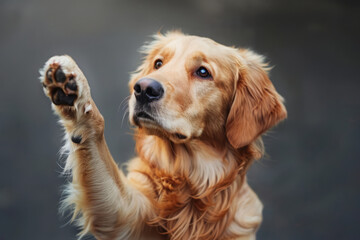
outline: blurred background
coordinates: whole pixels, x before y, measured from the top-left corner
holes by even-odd
[[[92,89],[92,95],[106,121],[105,133],[111,152],[119,164],[134,156],[134,145],[126,116],[124,107],[121,103],[128,95],[127,82],[130,74],[140,63],[141,56],[138,51],[142,44],[155,32],[179,29],[186,33],[211,38],[223,44],[249,48],[266,56],[273,68],[271,78],[278,91],[286,100],[289,117],[264,138],[268,156],[253,165],[248,175],[249,182],[264,204],[264,221],[257,235],[259,240],[278,239],[358,239],[359,233],[360,199],[360,81],[359,77],[360,29],[360,2],[348,0],[291,1],[287,0],[207,0],[165,1],[75,0],[52,1],[46,0],[0,0],[0,212],[0,240],[47,239],[76,239],[77,229],[67,223],[69,219],[58,214],[61,187],[67,180],[60,176],[63,164],[59,159],[58,151],[61,146],[62,132],[50,108],[50,102],[43,94],[38,71],[49,57],[56,54],[69,54],[74,58],[87,77]]]

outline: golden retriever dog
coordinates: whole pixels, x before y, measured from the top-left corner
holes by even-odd
[[[73,59],[68,56],[55,56],[49,59],[41,71],[41,80],[45,94],[52,100],[52,108],[59,117],[64,128],[67,141],[63,150],[68,154],[65,170],[71,172],[71,182],[66,189],[66,197],[63,201],[63,208],[72,208],[73,219],[82,229],[80,236],[89,233],[102,240],[123,239],[226,240],[255,239],[255,234],[262,220],[262,204],[247,183],[246,172],[252,162],[264,155],[261,134],[288,116],[281,97],[276,91],[267,74],[268,68],[261,56],[249,50],[227,47],[206,38],[186,35],[179,32],[170,32],[164,35],[158,33],[151,42],[142,49],[146,55],[142,64],[132,76],[130,82],[129,115],[130,121],[135,127],[134,132],[137,156],[128,162],[128,175],[124,174],[118,167],[108,149],[104,135],[104,120],[92,98],[87,80]]]

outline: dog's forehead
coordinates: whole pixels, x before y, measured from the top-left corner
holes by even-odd
[[[214,41],[210,39],[202,37],[194,36],[179,36],[172,39],[166,43],[162,49],[164,51],[172,51],[179,54],[184,55],[182,56],[194,55],[194,53],[198,53],[198,55],[204,55],[210,58],[212,57],[217,58],[221,57],[228,54],[229,52],[228,50],[229,48]]]

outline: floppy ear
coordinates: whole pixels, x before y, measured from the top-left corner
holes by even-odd
[[[235,95],[228,116],[226,124],[226,132],[228,140],[234,148],[239,148],[247,145],[254,141],[259,136],[267,130],[275,125],[280,121],[287,117],[287,113],[283,103],[283,99],[276,91],[267,74],[267,64],[263,63],[263,57],[248,50],[239,50],[238,60],[236,61],[240,63],[238,78],[236,85]]]

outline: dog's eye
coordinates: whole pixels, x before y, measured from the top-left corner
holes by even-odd
[[[202,78],[210,78],[211,76],[211,75],[208,70],[204,67],[200,67],[196,72],[197,75]]]
[[[154,68],[157,69],[159,69],[162,65],[163,64],[162,60],[158,59],[157,59],[154,64]]]

